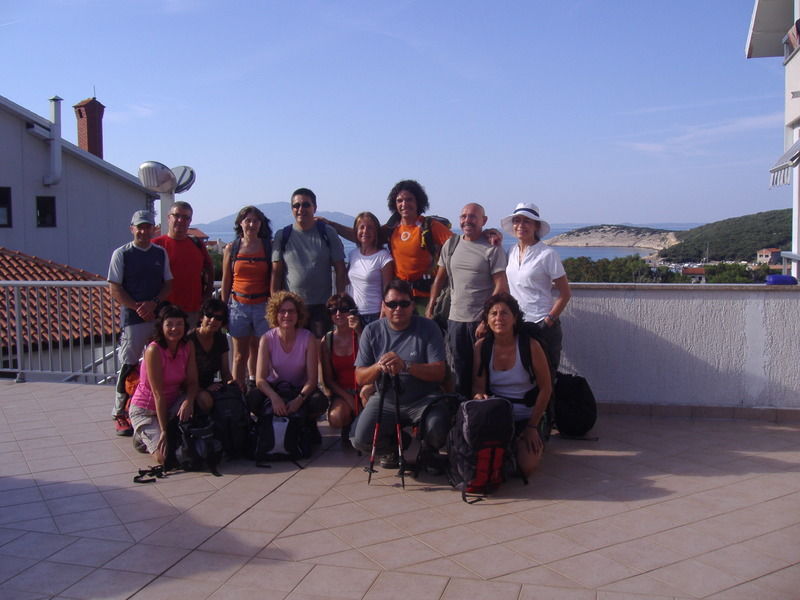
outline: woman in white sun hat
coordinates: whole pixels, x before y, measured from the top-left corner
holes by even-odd
[[[507,273],[510,293],[518,302],[523,312],[524,320],[538,331],[538,336],[543,343],[553,372],[557,369],[560,361],[562,333],[559,318],[571,296],[569,284],[560,257],[556,251],[539,240],[550,232],[550,224],[541,218],[538,207],[532,203],[519,203],[511,214],[501,220],[501,228],[515,237],[518,242],[509,250]],[[557,293],[554,298],[553,288]]]

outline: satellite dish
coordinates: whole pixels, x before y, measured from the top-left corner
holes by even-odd
[[[140,181],[144,187],[150,191],[158,193],[172,193],[175,189],[177,183],[175,174],[166,166],[161,163],[154,161],[147,161],[140,165],[138,174]]]
[[[195,182],[196,178],[195,172],[191,167],[185,166],[179,166],[172,169],[172,173],[173,173],[177,182],[174,192],[177,193],[181,193],[190,189]]]

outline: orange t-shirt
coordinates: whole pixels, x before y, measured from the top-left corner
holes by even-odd
[[[396,278],[413,282],[423,277],[423,275],[432,273],[433,257],[429,249],[421,246],[422,217],[420,217],[415,225],[408,226],[400,224],[396,226],[391,235],[390,245],[395,264]],[[451,231],[437,220],[431,218],[430,225],[432,237],[437,246],[441,247],[452,235]],[[427,294],[418,294],[415,289],[415,295],[429,295]]]

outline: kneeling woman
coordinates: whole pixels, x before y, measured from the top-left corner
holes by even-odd
[[[168,305],[161,309],[155,324],[154,340],[146,347],[140,369],[140,381],[131,399],[130,417],[134,431],[134,444],[142,444],[148,452],[154,455],[160,464],[164,464],[167,448],[167,425],[176,414],[180,421],[189,421],[193,415],[198,389],[198,382],[194,346],[187,342],[186,335],[188,325],[187,314],[175,305]],[[199,404],[199,408],[205,412],[211,407]]]
[[[516,454],[518,466],[523,475],[527,477],[538,467],[544,448],[543,434],[541,428],[552,390],[550,371],[546,356],[539,342],[534,339],[529,339],[531,365],[524,365],[519,348],[519,334],[522,321],[522,313],[516,300],[508,293],[498,293],[489,298],[484,306],[482,320],[489,333],[475,344],[473,388],[474,398],[503,397],[512,402],[516,433]],[[487,365],[481,365],[482,348],[485,344],[492,344]],[[530,368],[536,382],[531,381]]]
[[[298,413],[305,416],[313,424],[316,432],[316,419],[327,410],[328,400],[318,387],[319,353],[319,341],[304,326],[308,313],[303,300],[293,292],[281,291],[272,296],[267,305],[267,319],[271,327],[260,339],[256,371],[256,388],[247,394],[248,405],[253,413],[260,416],[268,403],[275,415],[286,416]]]

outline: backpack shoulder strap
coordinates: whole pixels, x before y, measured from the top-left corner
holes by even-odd
[[[241,246],[241,238],[237,236],[233,241],[231,246],[231,250],[229,256],[229,266],[232,274],[233,272],[233,268],[238,256],[239,251]]]
[[[292,232],[293,226],[291,225],[286,225],[281,231],[280,242],[280,246],[281,256],[285,251],[285,249]]]
[[[328,235],[327,230],[326,224],[322,221],[316,221],[316,227],[319,234],[322,239],[330,250],[331,243]]]
[[[431,229],[431,217],[425,216],[422,221],[420,236],[420,247],[425,248],[433,255],[434,253],[434,244]]]
[[[326,345],[327,345],[330,355],[333,356],[333,332],[331,331],[327,331],[324,337]]]
[[[443,253],[446,249],[446,256],[445,267],[448,278],[449,287],[453,289],[453,281],[451,265],[452,258],[460,240],[461,236],[459,235],[453,235],[442,247]]]
[[[487,393],[490,393],[490,364],[494,342],[494,338],[491,333],[487,333],[481,345],[479,366],[477,374],[479,376],[483,375],[485,370],[485,389]]]

